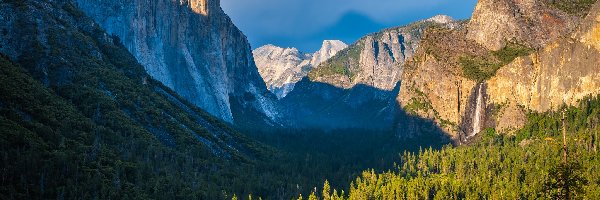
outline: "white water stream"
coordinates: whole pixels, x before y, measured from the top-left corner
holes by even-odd
[[[481,115],[481,109],[483,102],[483,97],[482,92],[483,84],[480,84],[477,92],[476,108],[473,119],[473,125],[471,134],[468,135],[468,137],[472,137],[474,136],[481,131],[481,119],[480,121]]]

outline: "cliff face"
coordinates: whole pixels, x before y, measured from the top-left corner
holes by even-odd
[[[317,66],[322,62],[330,58],[336,54],[341,50],[347,47],[345,43],[335,40],[327,40],[323,42],[321,49],[313,54],[306,54],[299,51],[295,48],[283,48],[271,45],[266,45],[262,47],[258,48],[253,51],[255,61],[259,70],[259,72],[267,85],[268,89],[276,95],[280,99],[284,97],[293,90],[296,83],[306,76],[313,66]]]
[[[369,35],[362,38],[354,44],[339,53],[331,59],[323,63],[309,73],[310,79],[317,82],[327,83],[340,88],[348,89],[360,84],[370,86],[378,89],[392,91],[400,79],[402,74],[402,67],[405,61],[413,56],[419,46],[421,35],[426,27],[437,25],[450,27],[454,27],[456,24],[452,19],[446,16],[437,16],[437,17],[412,24],[407,26],[387,29],[381,32]]]
[[[246,109],[254,109],[272,119],[277,115],[273,104],[272,97],[267,90],[258,72],[253,60],[250,46],[242,32],[237,29],[226,14],[222,10],[218,0],[184,0],[180,1],[164,0],[149,1],[141,0],[111,1],[77,0],[78,6],[88,15],[101,25],[108,33],[117,35],[129,50],[145,68],[150,75],[178,93],[178,94],[214,115],[228,122],[234,122],[230,101],[236,101]]]
[[[145,70],[120,42],[117,37],[112,37],[74,5],[71,0],[20,0],[16,1],[0,1],[0,151],[10,162],[2,162],[5,183],[1,183],[2,198],[45,199],[57,198],[74,199],[110,199],[131,198],[142,199],[150,197],[162,199],[186,198],[193,199],[218,199],[223,197],[222,191],[232,191],[233,179],[218,183],[209,177],[242,174],[234,179],[244,181],[249,186],[258,185],[258,178],[251,178],[245,173],[255,167],[238,167],[240,162],[249,163],[259,163],[255,159],[271,150],[241,135],[219,120],[190,103],[159,82],[149,77]],[[169,182],[176,179],[178,183],[164,190],[156,187],[155,182]],[[136,176],[131,175],[147,173],[150,166],[163,172]],[[244,187],[243,191],[254,191]],[[73,188],[68,191],[61,188]]]
[[[456,29],[436,28],[430,29],[425,33],[421,42],[421,47],[414,57],[405,66],[405,71],[402,77],[402,86],[397,100],[406,112],[426,118],[434,119],[442,129],[453,136],[457,136],[459,126],[466,111],[466,106],[469,102],[472,91],[477,82],[464,77],[460,65],[460,57],[467,55],[485,55],[487,50],[473,41],[467,40],[465,36],[466,32],[463,25],[459,25]]]
[[[396,99],[401,89],[400,83],[403,71],[403,64],[415,54],[418,48],[423,31],[428,27],[437,26],[448,28],[454,28],[460,24],[445,16],[439,16],[429,20],[425,20],[406,26],[387,29],[364,37],[311,70],[306,78],[297,83],[294,90],[281,100],[283,106],[289,109],[288,118],[294,119],[293,126],[317,128],[358,128],[376,130],[391,130],[395,126],[394,122],[401,112],[400,107]]]
[[[541,0],[480,0],[477,5],[468,26],[469,31],[467,37],[492,50],[498,50],[505,46],[509,42],[521,43],[530,47],[539,48],[559,37],[572,31],[577,25],[579,20],[578,16],[571,15],[566,12],[552,6],[551,1]]]
[[[429,29],[425,35],[418,53],[406,64],[399,101],[403,109],[420,116],[432,119],[456,140],[464,140],[472,135],[474,129],[481,131],[488,127],[494,127],[501,132],[509,132],[521,126],[527,120],[525,114],[529,110],[542,112],[558,108],[564,103],[573,104],[586,96],[599,93],[600,75],[598,43],[598,16],[600,4],[596,3],[591,9],[581,9],[581,12],[591,13],[584,19],[585,14],[566,12],[537,1],[480,1],[473,16],[467,27],[453,30],[445,29]],[[515,47],[514,43],[525,46],[535,47],[539,50]],[[558,17],[550,21],[558,24],[546,22],[548,16]]]
[[[588,95],[600,93],[600,4],[596,4],[577,31],[568,36],[552,42],[549,45],[529,56],[519,58],[512,63],[500,69],[495,77],[488,81],[490,86],[490,96],[493,103],[513,102],[532,110],[542,112],[555,109],[564,104],[575,105],[578,101]]]

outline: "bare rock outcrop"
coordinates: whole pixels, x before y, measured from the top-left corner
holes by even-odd
[[[151,1],[143,0],[127,0],[123,1],[111,0],[106,1],[88,0],[77,0],[78,6],[111,34],[117,35],[128,49],[138,60],[152,77],[160,81],[194,104],[216,116],[228,122],[235,122],[232,107],[233,103],[241,105],[243,110],[250,109],[255,110],[273,119],[277,116],[274,99],[267,90],[259,74],[254,62],[250,46],[245,36],[232,22],[220,7],[220,0],[155,0]]]
[[[573,105],[587,96],[600,93],[600,6],[598,2],[576,32],[552,42],[547,46],[532,55],[516,59],[513,63],[500,69],[495,77],[488,81],[490,86],[490,95],[493,102],[513,102],[528,109],[540,112],[556,109],[564,104]]]
[[[527,120],[525,114],[528,110],[540,112],[555,110],[564,104],[573,105],[586,97],[600,93],[600,61],[598,25],[600,20],[600,3],[595,3],[588,14],[569,14],[548,6],[542,2],[524,1],[485,1],[480,1],[473,19],[469,23],[466,30],[459,28],[454,30],[442,29],[432,29],[430,34],[425,36],[418,53],[407,63],[402,79],[403,83],[398,100],[404,109],[419,116],[432,119],[456,140],[468,134],[470,124],[465,122],[473,122],[472,109],[476,103],[473,99],[478,83],[485,83],[483,113],[484,127],[495,127],[499,132],[508,133],[522,126]],[[501,64],[490,78],[476,80],[467,77],[465,59],[480,59],[478,65]],[[515,49],[505,48],[513,42],[535,47],[527,56],[518,57],[505,65],[498,61],[500,55],[514,54]],[[539,15],[545,16],[553,13],[560,18],[560,26],[538,19]],[[508,18],[493,15],[501,15],[512,12]],[[558,30],[548,34],[549,29]]]
[[[330,84],[340,88],[348,89],[360,84],[369,86],[383,90],[392,91],[401,78],[404,63],[413,56],[419,47],[419,43],[424,30],[428,27],[435,26],[454,27],[458,23],[447,16],[436,16],[435,18],[420,21],[406,26],[391,28],[365,36],[355,43],[318,67],[309,73],[311,80]]]
[[[498,50],[505,46],[509,42],[524,44],[530,47],[539,48],[561,36],[570,33],[576,26],[580,18],[575,15],[571,15],[551,5],[550,1],[538,0],[480,0],[477,5],[468,26],[469,31],[467,37],[492,50]]]
[[[312,54],[303,53],[295,48],[283,48],[272,45],[268,45],[258,48],[253,51],[255,61],[259,70],[259,72],[267,85],[268,89],[276,95],[280,99],[284,97],[294,89],[295,84],[307,75],[309,71],[324,61],[332,57],[348,46],[340,40],[324,40],[321,49]]]

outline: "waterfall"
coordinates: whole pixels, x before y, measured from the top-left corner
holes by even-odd
[[[478,87],[477,95],[476,106],[473,118],[472,129],[471,135],[470,133],[467,137],[471,137],[475,135],[481,131],[481,114],[482,108],[480,107],[484,106],[482,90],[483,88],[483,84],[479,84]]]

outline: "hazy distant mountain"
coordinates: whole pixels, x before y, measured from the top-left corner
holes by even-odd
[[[308,73],[313,67],[317,66],[322,62],[332,57],[341,50],[347,47],[347,45],[341,41],[335,40],[327,40],[324,41],[320,50],[312,54],[303,53],[294,48],[283,48],[272,45],[266,45],[253,51],[255,61],[261,75],[267,85],[268,89],[276,95],[280,99],[284,97],[294,89],[294,85],[308,74]]]
[[[399,103],[395,101],[398,94],[405,62],[413,57],[419,46],[423,32],[428,28],[436,26],[451,28],[459,27],[459,23],[446,16],[437,16],[431,19],[424,20],[404,26],[385,29],[381,31],[367,35],[310,71],[305,79],[296,84],[295,90],[282,99],[283,107],[291,110],[289,118],[294,119],[294,125],[301,127],[351,128],[391,130],[400,110]]]

